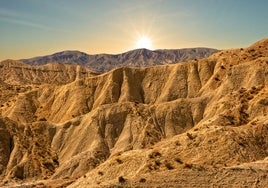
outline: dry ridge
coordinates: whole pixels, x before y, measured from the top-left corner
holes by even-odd
[[[201,187],[210,186],[233,187],[266,187],[268,183],[268,115],[268,39],[264,39],[245,49],[235,49],[218,52],[206,58],[173,65],[167,65],[144,68],[120,68],[101,75],[95,75],[89,70],[79,66],[53,65],[44,66],[45,73],[34,67],[13,61],[2,62],[0,67],[1,75],[1,85],[0,152],[0,169],[2,186],[55,187],[65,186],[76,187]],[[53,72],[52,68],[63,72]],[[14,66],[19,67],[18,72]]]

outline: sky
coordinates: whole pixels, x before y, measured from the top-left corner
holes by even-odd
[[[0,61],[6,59],[14,59],[29,58],[37,56],[46,55],[66,50],[77,50],[92,54],[104,53],[119,54],[137,48],[137,42],[141,37],[146,37],[150,40],[152,49],[172,49],[196,47],[208,47],[220,49],[224,49],[244,47],[248,46],[257,41],[267,37],[268,31],[268,0],[232,0],[0,0]]]

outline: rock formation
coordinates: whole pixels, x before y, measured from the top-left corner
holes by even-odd
[[[2,62],[0,67],[1,77],[1,87],[0,149],[1,153],[0,164],[2,186],[23,185],[34,186],[107,187],[150,187],[232,186],[249,186],[264,187],[268,185],[267,173],[268,169],[268,117],[268,40],[264,39],[246,48],[221,51],[206,58],[175,64],[141,68],[132,68],[124,67],[98,75],[88,69],[75,65],[60,65],[31,66],[12,61]],[[19,72],[15,71],[13,66],[19,66]],[[62,72],[54,72],[58,67]],[[46,72],[38,71],[39,68]]]

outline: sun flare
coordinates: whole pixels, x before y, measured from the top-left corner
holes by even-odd
[[[146,36],[143,36],[139,38],[136,43],[136,48],[139,49],[141,48],[152,49],[152,44],[151,39]]]

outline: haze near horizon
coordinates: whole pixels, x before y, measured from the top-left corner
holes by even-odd
[[[20,59],[49,54],[65,50],[79,50],[90,54],[103,53],[111,53],[115,54],[142,47],[153,49],[173,49],[193,47],[208,47],[220,49],[243,47],[267,36],[268,25],[265,20],[268,16],[266,9],[268,2],[263,0],[254,1],[246,0],[239,0],[235,1],[227,0],[208,0],[204,1],[184,0],[150,0],[144,1],[140,0],[132,1],[115,0],[89,1],[77,1],[61,0],[55,1],[49,0],[45,1],[33,0],[15,1],[4,0],[0,2],[0,39],[1,43],[0,52],[0,60],[9,59]]]

